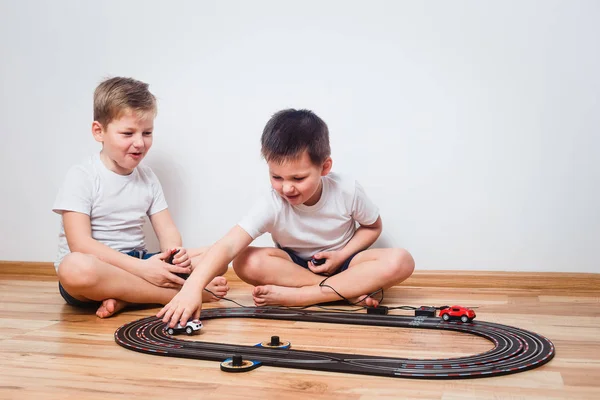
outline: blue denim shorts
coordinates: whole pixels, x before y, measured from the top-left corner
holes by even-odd
[[[295,253],[291,250],[287,248],[279,248],[286,252],[290,257],[294,263],[304,268],[308,269],[308,264],[309,260],[306,260],[300,257]],[[359,252],[355,253],[343,262],[340,268],[330,275],[335,275],[348,269],[350,263],[355,256],[361,252],[360,250]],[[318,274],[321,275],[326,275],[322,274]]]
[[[85,308],[95,308],[99,307],[102,302],[100,301],[87,301],[87,302],[79,300],[70,295],[64,288],[59,281],[59,291],[61,295],[67,304],[78,307]],[[145,251],[138,251],[134,250],[126,253],[126,254],[136,258],[147,259],[159,253],[149,253]]]

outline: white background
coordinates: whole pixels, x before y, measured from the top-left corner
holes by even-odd
[[[312,109],[330,125],[334,170],[355,176],[380,207],[385,231],[376,245],[404,247],[414,254],[418,269],[565,271],[595,272],[599,271],[600,207],[599,127],[600,59],[600,2],[594,1],[180,1],[0,1],[0,176],[2,188],[0,222],[1,260],[54,261],[60,217],[51,212],[52,203],[68,168],[100,148],[91,135],[93,89],[104,77],[119,75],[145,80],[159,100],[154,146],[146,160],[161,179],[171,211],[189,248],[213,243],[245,214],[256,195],[269,188],[266,165],[260,157],[259,138],[265,123],[274,112],[287,107]],[[262,237],[256,243],[269,246],[270,238]]]

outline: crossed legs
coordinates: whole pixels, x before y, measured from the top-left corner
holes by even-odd
[[[379,301],[367,295],[382,288],[386,289],[403,281],[411,275],[414,269],[414,261],[410,253],[402,249],[370,249],[357,254],[352,260],[348,269],[327,279],[326,284],[336,290],[319,285],[326,277],[312,273],[309,269],[297,266],[283,250],[275,248],[263,248],[249,247],[234,260],[233,267],[237,275],[246,282],[255,286],[253,293],[254,302],[257,306],[268,305],[302,306],[340,300],[336,291],[352,302],[361,300],[364,305],[377,306]]]
[[[92,255],[77,253],[71,253],[65,256],[58,269],[59,280],[64,289],[74,298],[83,302],[98,301],[103,301],[96,313],[98,317],[105,318],[115,314],[130,303],[141,304],[167,304],[180,289],[159,287],[145,280],[122,269],[103,261]],[[228,290],[226,278],[217,275],[206,287],[219,297],[224,296]],[[206,249],[188,250],[192,261],[192,268],[198,265]],[[203,295],[203,302],[219,300],[204,290]]]

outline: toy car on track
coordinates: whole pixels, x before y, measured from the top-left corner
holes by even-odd
[[[191,320],[186,323],[186,325],[182,327],[179,323],[173,328],[167,326],[166,330],[169,335],[173,335],[177,333],[181,333],[184,332],[188,335],[192,335],[194,332],[199,331],[202,327],[202,322],[197,320]]]
[[[471,322],[476,316],[475,312],[471,309],[464,307],[455,305],[450,307],[440,310],[439,315],[444,321],[448,321],[451,319],[460,319],[464,323]]]

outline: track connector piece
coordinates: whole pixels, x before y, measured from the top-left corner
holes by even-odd
[[[380,306],[376,307],[367,307],[367,314],[382,315],[387,315],[389,310],[389,307],[385,306]]]

